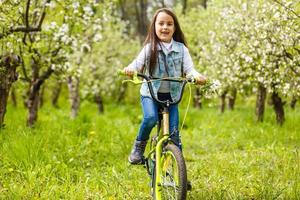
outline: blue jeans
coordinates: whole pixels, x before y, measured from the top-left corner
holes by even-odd
[[[141,96],[141,102],[143,113],[143,120],[141,124],[137,138],[138,141],[144,140],[144,141],[149,139],[149,136],[153,128],[157,123],[159,118],[158,117],[158,111],[160,107],[151,97],[145,96]],[[182,148],[179,131],[178,130],[179,119],[178,104],[174,105],[169,106],[169,123],[170,127],[169,132],[170,130],[171,137],[175,144],[181,149],[183,149]],[[158,98],[161,100],[165,100],[166,96],[164,94],[161,98],[159,94]]]

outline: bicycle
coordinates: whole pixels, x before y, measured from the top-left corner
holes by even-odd
[[[155,102],[162,106],[162,110],[159,115],[159,119],[157,127],[157,131],[156,135],[152,137],[150,144],[150,149],[148,154],[143,160],[142,164],[144,164],[151,179],[152,198],[156,200],[167,199],[178,199],[182,200],[186,199],[187,193],[187,173],[185,160],[181,151],[178,146],[175,145],[171,138],[172,135],[169,131],[169,113],[168,108],[170,105],[177,104],[181,101],[185,85],[189,82],[193,83],[194,79],[180,78],[152,78],[140,73],[136,73],[133,82],[140,83],[136,77],[140,77],[146,80],[151,96]],[[181,82],[182,86],[178,100],[170,102],[169,100],[163,101],[159,100],[154,94],[153,88],[151,82],[156,81],[163,81]],[[124,75],[124,71],[120,71],[117,73]]]

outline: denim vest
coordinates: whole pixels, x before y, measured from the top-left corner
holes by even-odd
[[[152,77],[159,78],[163,78],[165,70],[166,68],[168,73],[169,77],[174,77],[178,78],[183,76],[183,58],[184,46],[183,44],[179,42],[173,41],[172,48],[170,52],[168,53],[166,49],[162,48],[162,49],[158,47],[158,57],[156,65],[152,75]],[[180,91],[182,86],[182,82],[170,82],[170,94],[172,98],[173,102],[179,99],[180,95]],[[147,96],[151,97],[147,83],[143,83],[141,87],[140,92],[142,96]],[[159,90],[161,83],[161,81],[154,81],[152,82],[151,82],[154,92],[156,99],[157,97],[157,91]],[[146,75],[149,75],[149,69],[147,64],[150,56],[145,56],[148,58],[145,63],[146,63],[145,72]],[[149,48],[150,50],[150,44],[149,46],[148,50]],[[164,65],[166,64],[167,66]]]

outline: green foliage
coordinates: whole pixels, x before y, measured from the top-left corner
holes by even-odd
[[[138,166],[130,166],[127,162],[127,158],[135,138],[141,118],[140,109],[136,104],[125,106],[110,104],[107,108],[106,115],[97,115],[95,105],[83,103],[82,111],[77,119],[70,121],[67,108],[54,109],[49,106],[41,108],[40,120],[33,129],[27,128],[24,122],[25,110],[20,107],[16,109],[9,107],[7,115],[7,128],[0,131],[0,199],[106,199],[151,199],[148,175],[144,167]],[[265,123],[257,124],[252,117],[252,101],[244,101],[239,103],[235,111],[219,115],[213,107],[198,111],[194,109],[190,110],[182,136],[184,151],[187,162],[189,179],[193,182],[193,190],[188,194],[189,199],[275,199],[299,199],[300,184],[299,186],[300,157],[299,153],[300,139],[298,124],[300,117],[299,110],[290,110],[287,114],[288,121],[281,127],[274,125],[272,112],[268,109],[266,115]],[[183,103],[180,109],[184,109]]]

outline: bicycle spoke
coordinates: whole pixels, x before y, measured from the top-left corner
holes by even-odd
[[[177,199],[178,193],[178,183],[174,178],[174,174],[176,178],[177,171],[176,173],[177,168],[176,164],[175,159],[171,153],[166,152],[164,156],[164,161],[162,169],[163,169],[162,178],[163,195],[164,199]]]

